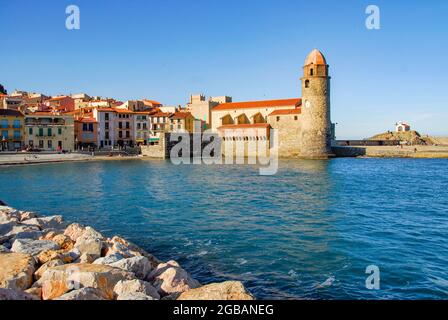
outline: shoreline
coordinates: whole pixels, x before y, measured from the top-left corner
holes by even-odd
[[[431,159],[448,159],[448,147],[444,146],[418,146],[406,147],[403,149],[397,149],[396,147],[382,146],[338,146],[333,148],[335,155],[332,159],[337,158],[402,158]],[[65,154],[22,154],[0,154],[0,167],[5,166],[12,166],[31,165],[56,163],[75,162],[108,161],[135,160],[164,160],[161,158],[156,158],[138,155],[116,156],[102,156],[104,155],[95,156],[77,153]],[[26,156],[30,157],[37,156],[36,160],[24,160]],[[417,152],[414,152],[414,148],[417,148]],[[291,158],[283,158],[286,159],[293,159]]]
[[[174,260],[163,262],[137,245],[117,236],[109,238],[89,226],[65,222],[61,215],[49,216],[41,216],[33,212],[18,210],[5,205],[0,200],[0,300],[254,300],[253,296],[248,292],[240,281],[228,281],[203,285],[196,280]]]

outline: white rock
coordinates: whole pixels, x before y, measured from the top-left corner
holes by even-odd
[[[56,230],[64,229],[66,225],[63,221],[62,216],[58,215],[54,215],[56,216],[51,216],[36,218],[34,218],[22,221],[22,224],[33,225],[34,225],[38,226],[41,230],[46,229],[58,229]]]
[[[170,261],[168,262],[159,264],[155,270],[150,274],[149,278],[153,280],[153,284],[161,295],[167,295],[175,293],[181,293],[194,288],[198,288],[200,284],[197,280],[193,279],[184,269],[182,269],[176,261]]]
[[[103,295],[103,294],[100,289],[87,287],[76,290],[71,291],[53,300],[107,300]]]
[[[120,260],[124,259],[124,257],[120,254],[116,253],[108,256],[96,259],[96,260],[92,263],[97,264],[109,265]]]
[[[115,285],[114,290],[115,295],[119,297],[120,296],[139,293],[144,295],[149,296],[154,299],[160,299],[160,296],[155,288],[149,283],[141,280],[136,279],[134,280],[130,280],[120,281]]]
[[[102,246],[102,242],[100,239],[94,238],[83,238],[81,235],[76,242],[74,247],[80,251],[81,255],[83,255],[87,254],[92,256],[93,260],[98,259],[101,255]]]
[[[132,243],[118,236],[114,236],[112,239],[108,239],[107,243],[108,245],[108,251],[106,254],[106,256],[117,253],[119,253],[126,258],[137,256],[142,256],[146,257],[150,261],[153,268],[155,268],[160,262],[159,260],[149,253]]]
[[[127,294],[119,295],[116,300],[128,300],[126,301],[133,300],[158,300],[154,298],[143,293],[129,293]]]
[[[207,285],[194,289],[189,290],[181,294],[176,300],[254,300],[253,296],[247,291],[242,283],[238,281],[227,281],[220,283],[214,283]]]
[[[47,240],[42,240],[22,239],[16,239],[12,245],[11,251],[13,252],[24,253],[29,254],[35,256],[41,252],[47,250],[58,250],[59,246],[55,242]]]
[[[108,265],[115,267],[132,272],[136,275],[136,277],[142,280],[147,279],[152,269],[149,259],[143,256],[138,256],[130,258],[124,259],[111,263]]]

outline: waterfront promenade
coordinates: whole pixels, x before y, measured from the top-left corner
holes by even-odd
[[[121,156],[118,154],[114,154],[113,156],[103,155],[97,155],[78,153],[69,153],[65,154],[51,153],[13,153],[1,154],[0,152],[0,166],[5,165],[23,165],[30,164],[53,163],[67,162],[86,161],[111,160],[138,159],[138,156]]]

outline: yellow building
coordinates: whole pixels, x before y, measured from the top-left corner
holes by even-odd
[[[195,117],[189,112],[180,112],[180,111],[173,114],[169,117],[169,131],[172,132],[187,132],[192,133],[193,131]]]
[[[20,111],[8,109],[0,109],[0,151],[12,151],[21,149],[23,145],[24,131],[24,115]]]
[[[67,151],[74,150],[74,119],[71,115],[67,115],[47,112],[36,112],[25,115],[25,144],[30,147],[40,149],[44,151],[60,151],[65,150]]]

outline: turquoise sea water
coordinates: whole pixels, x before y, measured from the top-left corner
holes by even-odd
[[[0,199],[17,208],[37,211],[43,214],[61,214],[68,220],[91,225],[108,235],[119,234],[140,245],[163,260],[174,259],[203,283],[233,279],[241,280],[258,299],[417,299],[448,299],[448,159],[335,159],[328,161],[281,161],[278,174],[271,176],[260,176],[256,166],[239,166],[173,165],[167,161],[116,161],[9,167],[0,167]],[[380,290],[369,290],[365,288],[366,266],[374,264],[380,268]]]

